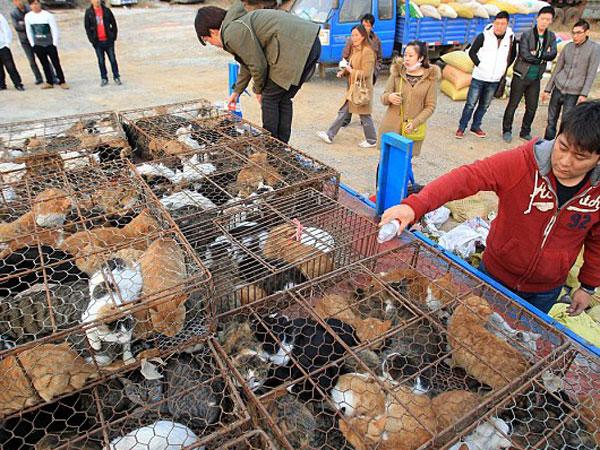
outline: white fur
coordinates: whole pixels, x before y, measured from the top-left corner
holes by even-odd
[[[181,450],[183,447],[191,445],[197,442],[198,438],[189,428],[181,424],[175,422],[160,420],[151,425],[140,428],[131,432],[124,436],[112,440],[109,446],[109,450]]]
[[[176,131],[177,140],[183,143],[187,146],[192,150],[199,150],[205,147],[205,145],[202,145],[192,138],[190,134],[192,130],[191,125],[187,127],[179,127]]]
[[[290,360],[289,354],[293,351],[294,346],[293,343],[289,343],[284,340],[279,348],[278,352],[274,355],[263,351],[258,355],[262,360],[266,362],[270,362],[278,366],[284,366],[288,364]]]
[[[10,202],[14,201],[18,198],[17,197],[16,193],[12,187],[6,187],[2,189],[2,197],[6,202]]]
[[[477,427],[474,432],[464,438],[464,440],[453,445],[449,450],[459,450],[462,445],[466,445],[469,450],[499,450],[509,448],[513,443],[503,435],[509,436],[510,426],[503,420],[497,417],[493,417],[488,420]]]
[[[325,231],[321,229],[314,227],[304,227],[302,230],[301,243],[304,245],[313,246],[318,250],[324,253],[328,253],[334,250],[335,246],[335,241],[331,235]]]
[[[89,158],[87,154],[75,151],[73,151],[60,154],[60,155],[64,162],[65,169],[70,170],[86,167],[89,165]],[[95,162],[99,164],[100,159],[98,154],[95,153],[91,155]]]
[[[541,336],[540,334],[532,332],[513,329],[503,317],[499,313],[494,312],[489,319],[486,327],[490,332],[504,341],[508,341],[508,338],[521,344],[517,348],[527,359],[532,360],[537,353],[537,341]]]
[[[142,163],[144,164],[137,165],[136,169],[139,174],[149,176],[151,175],[164,177],[169,179],[172,183],[176,176],[175,172],[163,164],[161,163]]]
[[[205,210],[216,208],[215,204],[201,194],[197,192],[189,190],[183,190],[176,193],[163,197],[160,201],[163,206],[170,210],[175,210],[187,206],[197,206]]]
[[[337,385],[331,390],[331,397],[336,408],[341,411],[343,409],[345,417],[352,417],[354,414],[357,406],[356,404],[356,400],[352,391],[353,390],[340,390]]]
[[[18,163],[4,162],[0,164],[0,173],[3,183],[14,183],[20,181],[26,173],[26,165],[23,163]]]
[[[35,218],[36,224],[41,227],[48,228],[58,227],[62,226],[65,222],[66,218],[66,214],[53,213],[51,214],[38,214]]]

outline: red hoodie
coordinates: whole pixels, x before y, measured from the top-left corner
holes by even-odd
[[[563,284],[581,249],[585,243],[584,262],[579,275],[580,283],[595,287],[600,286],[600,166],[595,168],[585,186],[569,201],[559,209],[556,191],[556,179],[552,173],[550,160],[553,142],[543,141],[536,143],[532,141],[522,146],[456,169],[429,184],[418,194],[410,196],[402,202],[413,208],[417,219],[450,201],[467,197],[481,191],[493,191],[499,196],[499,208],[497,218],[492,222],[483,259],[486,269],[496,279],[512,289],[531,293],[547,291]]]

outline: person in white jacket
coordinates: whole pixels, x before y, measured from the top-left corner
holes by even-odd
[[[469,55],[475,66],[472,74],[472,78],[466,101],[455,137],[459,139],[464,138],[464,133],[473,115],[473,120],[470,130],[472,134],[480,138],[484,138],[488,135],[481,128],[482,120],[507,69],[516,57],[516,46],[513,32],[508,25],[510,16],[506,11],[501,11],[496,16],[492,24],[486,26],[483,32],[476,37],[469,51]]]
[[[27,37],[32,47],[35,54],[42,64],[46,82],[42,85],[42,89],[52,88],[54,84],[52,66],[54,66],[59,86],[64,89],[68,89],[58,54],[59,31],[54,16],[49,12],[42,9],[40,0],[30,0],[31,11],[25,15],[25,22]]]
[[[9,47],[12,40],[12,32],[7,21],[1,13],[0,16],[0,90],[7,90],[5,72],[6,69],[16,89],[22,92],[24,89],[20,75],[15,65],[12,54]]]

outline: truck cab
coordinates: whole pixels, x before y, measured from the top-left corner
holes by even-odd
[[[396,28],[396,0],[296,0],[291,10],[292,13],[321,25],[320,37],[322,48],[320,66],[336,64],[342,59],[342,51],[351,32],[353,27],[360,23],[361,17],[367,13],[373,14],[376,20],[374,29],[382,43],[383,58],[391,58],[394,47]]]

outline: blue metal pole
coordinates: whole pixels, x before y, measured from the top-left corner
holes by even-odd
[[[236,61],[232,61],[228,63],[229,73],[229,95],[231,96],[238,78],[239,72],[239,65]],[[236,115],[242,118],[242,114],[241,107],[239,97],[237,98],[235,109],[230,109],[231,113]]]
[[[413,141],[395,133],[387,133],[382,136],[381,143],[381,152],[378,175],[377,195],[376,206],[376,214],[380,215],[387,209],[392,206],[399,204],[401,200],[407,196],[409,179],[413,178],[411,164]]]

